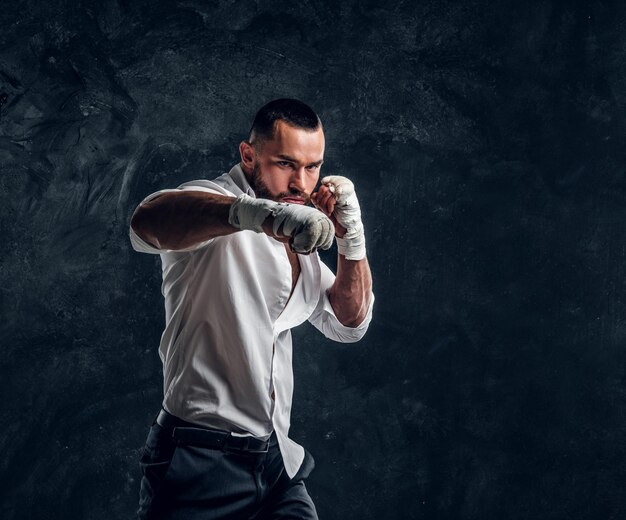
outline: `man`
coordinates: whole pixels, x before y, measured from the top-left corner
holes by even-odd
[[[257,112],[248,140],[240,144],[241,163],[213,181],[198,180],[152,194],[139,205],[132,218],[130,236],[135,251],[161,254],[166,320],[159,351],[164,367],[164,404],[150,431],[141,461],[143,473],[138,518],[198,519],[293,518],[318,518],[303,481],[314,467],[311,455],[288,437],[293,387],[291,329],[307,319],[327,337],[340,342],[357,342],[365,333],[372,315],[373,296],[359,206],[352,183],[343,176],[326,177],[314,194],[323,161],[325,142],[321,121],[309,106],[290,98],[270,102]],[[335,235],[339,251],[337,277],[320,261],[316,249],[329,249]]]

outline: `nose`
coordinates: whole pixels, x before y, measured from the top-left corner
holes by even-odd
[[[305,178],[306,172],[304,166],[294,169],[292,176],[291,176],[289,188],[292,189],[296,189],[300,192],[304,192],[305,188]]]

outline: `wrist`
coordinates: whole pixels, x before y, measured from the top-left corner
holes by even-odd
[[[262,225],[262,232],[268,236],[282,242],[286,243],[291,239],[283,233],[274,231],[275,217],[272,213],[265,220]]]
[[[361,260],[366,257],[366,245],[364,231],[362,225],[360,228],[355,230],[351,230],[343,235],[343,237],[336,236],[336,240],[339,254],[343,256],[348,260],[354,260],[356,261]]]
[[[241,230],[250,230],[259,233],[266,232],[264,225],[269,216],[273,215],[275,207],[277,203],[266,199],[256,199],[244,194],[236,198],[230,207],[228,221],[231,225]]]
[[[335,237],[339,239],[344,238],[344,237],[347,233],[347,229],[339,223],[335,222],[334,224],[335,228]]]

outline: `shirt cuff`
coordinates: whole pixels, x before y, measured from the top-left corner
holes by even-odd
[[[339,321],[331,304],[326,290],[323,295],[323,304],[322,311],[326,321],[339,341],[346,343],[351,343],[359,341],[365,334],[368,328],[372,318],[373,307],[375,298],[372,292],[371,297],[365,319],[356,327],[349,327],[343,324]]]

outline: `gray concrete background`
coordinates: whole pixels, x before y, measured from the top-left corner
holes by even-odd
[[[626,158],[624,112],[626,97],[626,20],[621,2],[405,1],[394,2],[134,1],[25,2],[6,3],[0,12],[0,278],[2,314],[0,372],[0,503],[2,519],[131,519],[137,500],[139,451],[162,396],[157,348],[164,321],[158,258],[133,252],[127,237],[129,215],[145,194],[192,179],[213,177],[230,168],[257,108],[276,97],[298,97],[321,114],[328,135],[325,171],[353,178],[363,210],[377,298],[375,318],[367,337],[356,345],[332,344],[307,325],[294,331],[296,385],[292,435],[312,452],[318,463],[308,485],[323,519],[618,519],[626,513],[625,369],[626,313]]]

